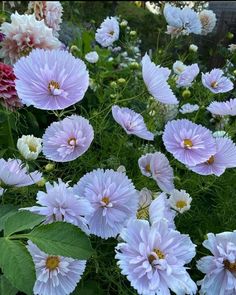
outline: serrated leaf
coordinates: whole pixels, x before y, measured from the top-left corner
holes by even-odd
[[[0,294],[3,295],[16,295],[18,291],[13,285],[12,287],[12,285],[6,277],[2,275],[0,278]]]
[[[9,204],[10,205],[4,205],[0,206],[0,230],[1,232],[4,228],[5,223],[6,219],[17,212],[18,208],[14,206]]]
[[[4,236],[9,236],[13,234],[14,233],[28,229],[32,229],[37,225],[41,223],[45,218],[45,216],[35,214],[29,211],[18,211],[13,215],[7,218],[6,222],[5,223]]]
[[[26,236],[34,243],[43,251],[50,255],[59,255],[67,257],[71,257],[75,259],[86,259],[90,257],[93,251],[91,245],[90,241],[86,234],[77,227],[71,224],[64,222],[55,222],[50,224],[42,225],[36,228]]]
[[[14,287],[27,294],[27,295],[31,295],[33,292],[33,287],[36,279],[35,274],[35,269],[34,264],[30,255],[23,243],[19,241],[11,240],[4,238],[0,238],[0,267],[5,276],[10,282]]]

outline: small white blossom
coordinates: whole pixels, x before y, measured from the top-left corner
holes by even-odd
[[[236,44],[231,44],[228,46],[228,50],[232,53],[236,51]]]
[[[195,52],[199,51],[198,50],[198,46],[194,44],[192,44],[189,46],[189,50]]]
[[[182,61],[177,60],[173,65],[173,69],[174,73],[178,75],[180,74],[185,70],[186,66]]]
[[[38,156],[42,149],[42,140],[41,138],[37,138],[32,135],[23,135],[22,137],[18,139],[17,143],[17,147],[22,156],[27,160],[33,160],[37,159]]]
[[[171,192],[170,196],[169,201],[171,207],[177,211],[182,214],[184,212],[189,210],[192,199],[188,193],[187,194],[185,190],[179,190],[175,189]]]
[[[126,169],[125,166],[122,165],[117,168],[117,172],[126,173]]]
[[[216,24],[216,17],[215,13],[211,10],[202,10],[199,15],[199,18],[202,26],[201,35],[207,35],[207,34],[212,32]]]
[[[96,51],[92,51],[90,52],[85,55],[85,59],[89,62],[91,63],[95,63],[99,60],[99,56]]]
[[[199,108],[200,107],[196,104],[192,105],[194,104],[190,104],[188,103],[186,104],[185,104],[181,107],[179,111],[183,114],[190,113],[197,111]]]

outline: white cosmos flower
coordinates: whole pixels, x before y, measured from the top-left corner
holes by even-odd
[[[192,199],[188,193],[187,194],[185,190],[180,190],[174,189],[170,194],[169,203],[170,201],[170,206],[174,209],[180,213],[182,213],[190,209],[190,206]]]
[[[119,39],[119,24],[116,18],[114,17],[107,17],[102,23],[100,27],[100,28],[97,29],[95,36],[96,41],[103,47],[107,47],[111,45],[117,40]]]
[[[18,139],[17,143],[17,147],[19,151],[26,160],[33,160],[37,159],[38,156],[42,149],[42,140],[41,138],[37,138],[32,135],[23,135],[22,137]]]
[[[192,104],[186,103],[188,104],[185,104],[181,107],[179,111],[183,114],[190,113],[197,111],[199,108],[200,107],[196,104]]]
[[[185,70],[186,66],[182,61],[177,60],[173,65],[173,70],[176,75],[179,75]]]
[[[211,10],[202,10],[199,15],[199,17],[202,27],[201,35],[207,35],[207,34],[212,32],[216,24],[216,17],[215,13]]]
[[[99,56],[96,51],[92,51],[90,52],[85,55],[85,59],[89,62],[91,63],[95,63],[99,60]]]
[[[189,50],[195,52],[199,51],[198,50],[198,46],[194,44],[192,44],[189,46]]]

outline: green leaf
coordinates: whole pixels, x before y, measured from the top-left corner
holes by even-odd
[[[4,205],[0,206],[0,230],[1,232],[4,228],[5,223],[6,219],[17,212],[18,208],[13,206],[13,205],[8,204],[10,205]]]
[[[71,257],[75,259],[86,259],[90,257],[93,251],[91,245],[90,241],[86,234],[77,227],[71,224],[64,222],[55,222],[53,223],[39,226],[26,236],[41,249],[45,252],[50,255],[59,255],[67,257]]]
[[[2,275],[0,278],[0,294],[5,295],[16,295],[18,291],[13,285],[12,287],[12,285],[6,277]]]
[[[35,276],[35,269],[34,264],[30,255],[23,243],[19,241],[14,241],[4,238],[0,238],[0,266],[5,276],[10,282],[14,287],[27,294],[27,295],[31,295],[35,281],[36,277]]]
[[[41,223],[45,218],[45,216],[35,214],[29,211],[18,211],[13,215],[7,218],[6,222],[5,223],[5,227],[4,234],[5,236],[9,236],[13,234],[14,233],[28,229],[32,229],[37,225]]]

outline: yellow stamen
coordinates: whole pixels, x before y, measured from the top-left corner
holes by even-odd
[[[223,262],[225,269],[229,270],[231,272],[236,272],[236,261],[232,263],[227,260],[224,260]]]
[[[72,137],[73,138],[69,138],[68,141],[67,141],[70,146],[75,146],[76,144],[76,138]]]
[[[147,207],[139,209],[136,215],[137,217],[137,219],[143,219],[148,220],[149,218],[149,206],[147,206]]]
[[[164,253],[160,250],[159,249],[155,249],[154,248],[153,253],[154,251],[159,259],[164,259],[165,257]],[[152,264],[153,261],[157,259],[156,258],[155,256],[151,254],[152,255],[149,255],[148,259],[150,264]]]
[[[30,152],[36,152],[37,150],[37,146],[32,143],[31,142],[28,146]]]
[[[49,256],[48,258],[47,256],[46,264],[46,268],[50,270],[51,271],[55,270],[59,265],[60,261],[59,257],[57,256]]]
[[[176,207],[180,209],[181,209],[187,206],[187,205],[186,201],[182,200],[180,200],[176,202]]]
[[[214,162],[214,156],[211,156],[207,161],[208,164],[213,164]]]
[[[218,87],[218,83],[215,81],[211,83],[211,87],[213,88],[217,88]]]
[[[20,52],[20,57],[25,57],[29,55],[33,48],[29,47],[26,48]]]
[[[150,164],[147,164],[145,167],[146,172],[151,172]]]
[[[48,85],[48,90],[51,91],[51,87],[55,89],[60,89],[60,87],[59,83],[53,80],[51,80]]]
[[[114,31],[110,31],[112,32],[109,32],[109,35],[113,36],[114,35]]]
[[[105,197],[107,196],[103,197],[101,201],[105,203],[107,205],[108,205],[110,201],[109,197]]]
[[[184,147],[187,148],[191,148],[193,145],[192,141],[189,139],[184,139]]]

